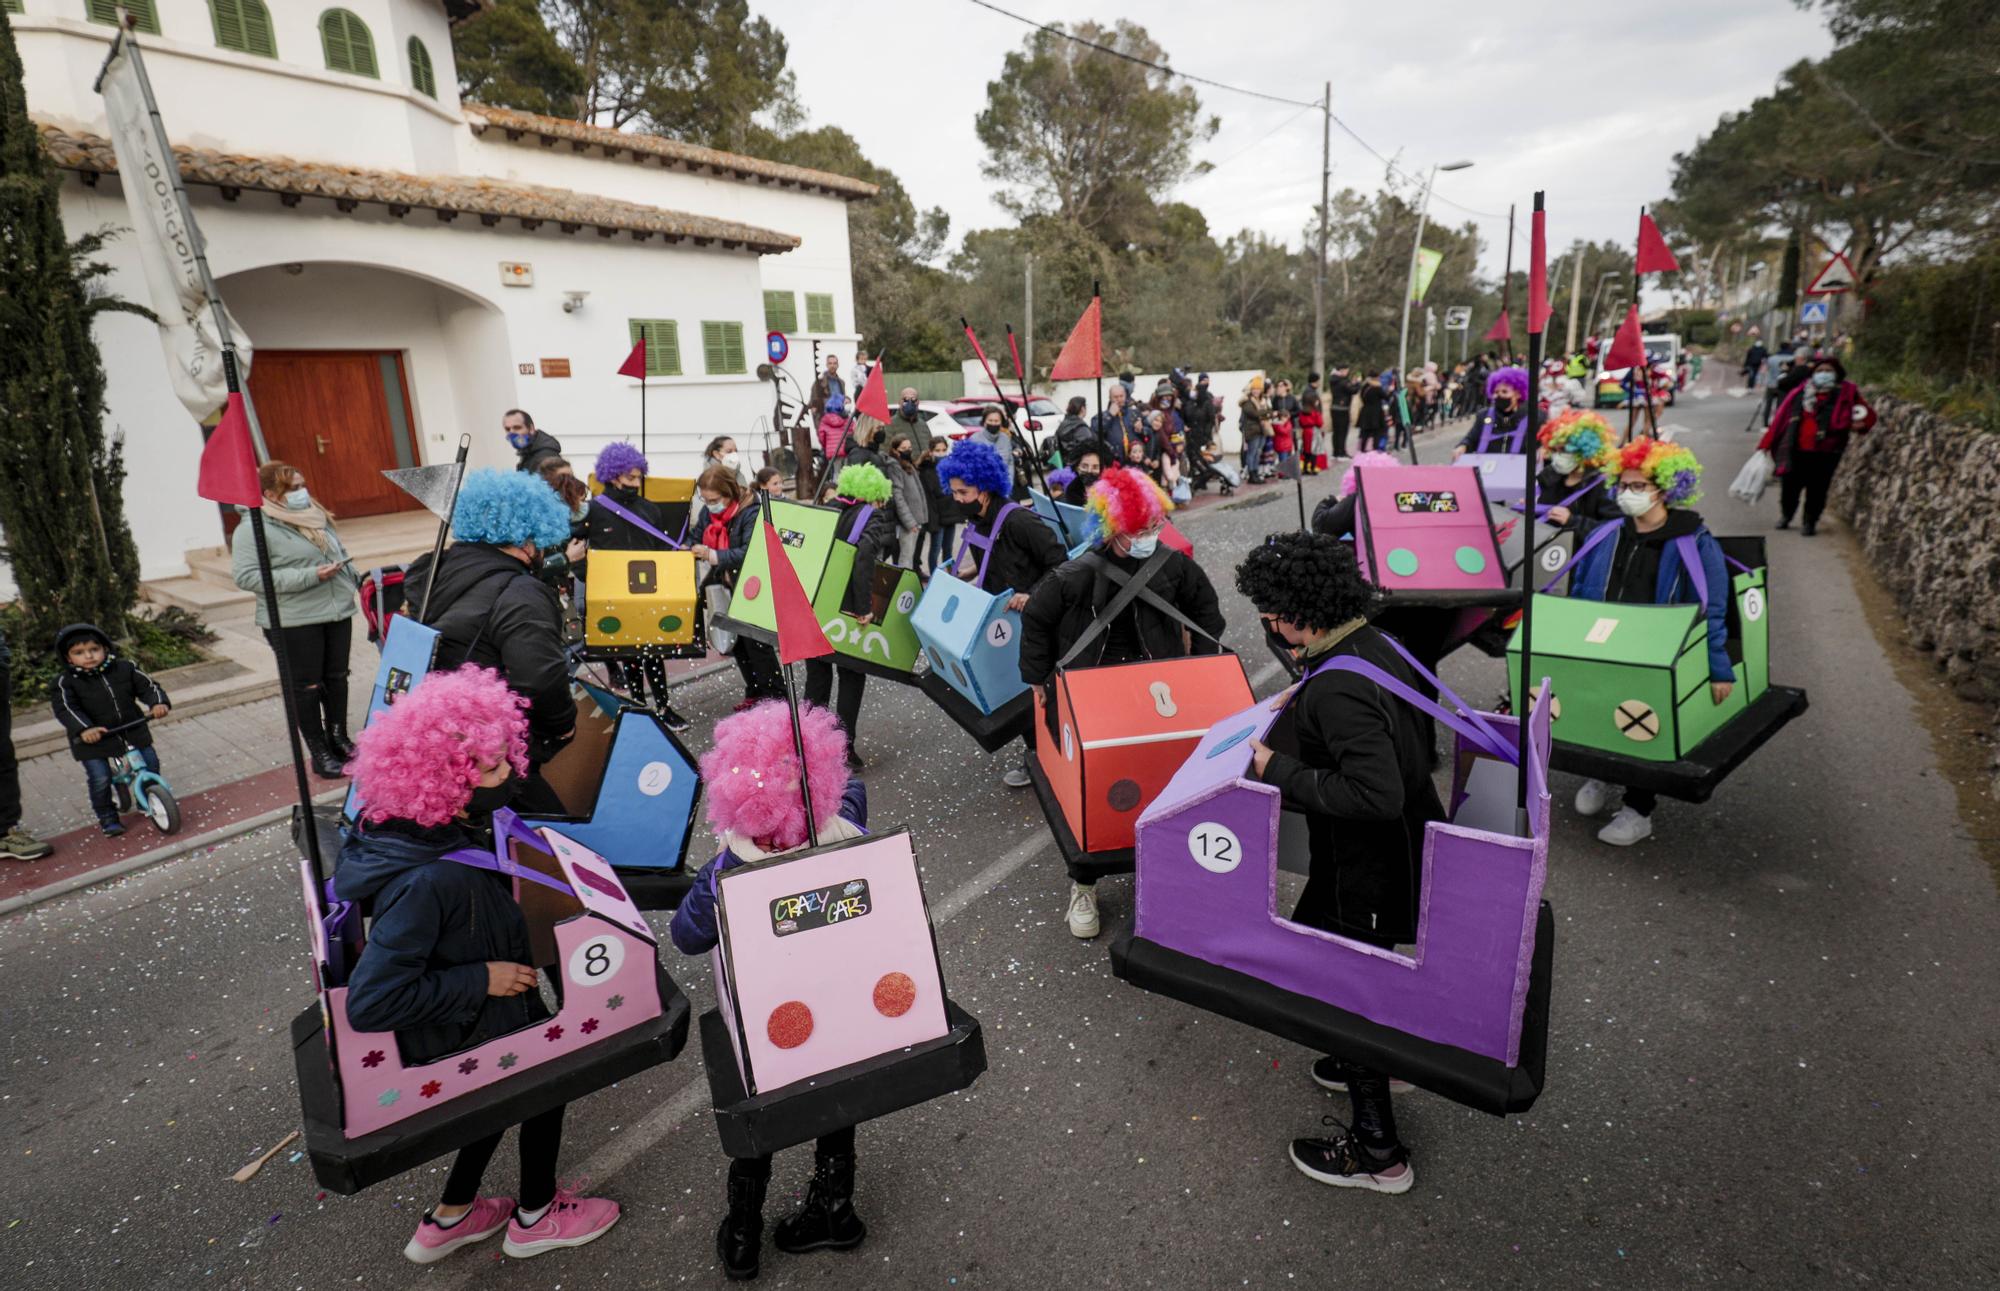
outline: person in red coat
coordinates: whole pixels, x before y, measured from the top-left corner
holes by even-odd
[[[1802,534],[1813,537],[1841,456],[1852,434],[1867,432],[1876,422],[1874,409],[1863,402],[1856,384],[1847,380],[1843,363],[1830,353],[1815,357],[1809,378],[1781,399],[1758,448],[1772,455],[1780,484],[1781,519],[1776,528],[1788,530],[1803,498]]]

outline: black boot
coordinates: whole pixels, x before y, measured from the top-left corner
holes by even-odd
[[[349,738],[344,721],[329,723],[326,728],[327,746],[335,758],[344,763],[352,760],[357,750]]]
[[[816,1151],[815,1170],[802,1208],[776,1224],[773,1243],[782,1251],[794,1254],[824,1249],[846,1250],[859,1246],[866,1237],[866,1227],[852,1206],[856,1158],[853,1153],[825,1154]]]
[[[762,1209],[768,1184],[770,1165],[768,1157],[758,1160],[732,1160],[728,1177],[729,1210],[717,1231],[716,1249],[727,1279],[748,1280],[758,1277],[763,1229]]]
[[[346,681],[344,677],[337,681],[329,678],[321,684],[321,702],[324,718],[327,745],[334,756],[344,762],[351,761],[357,751],[348,736],[347,702],[348,698]]]
[[[301,733],[312,770],[319,778],[338,779],[345,777],[344,761],[333,753],[327,742],[323,733]]]

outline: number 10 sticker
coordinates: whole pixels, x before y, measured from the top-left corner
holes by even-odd
[[[622,940],[609,936],[600,936],[592,939],[575,948],[568,960],[567,970],[570,981],[578,986],[587,987],[603,985],[618,974],[625,956],[625,946]]]
[[[1192,827],[1188,836],[1189,851],[1197,863],[1205,869],[1218,874],[1228,874],[1241,863],[1243,852],[1239,839],[1229,828],[1216,822],[1204,821]]]

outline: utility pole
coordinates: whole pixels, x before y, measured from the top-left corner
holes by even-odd
[[[1313,358],[1313,371],[1325,378],[1325,284],[1328,234],[1330,167],[1330,80],[1324,83],[1322,104],[1323,114],[1322,187],[1320,204],[1314,296],[1315,318]]]
[[[1509,318],[1509,332],[1503,343],[1503,358],[1508,361],[1512,361],[1510,308],[1511,296],[1511,270],[1515,225],[1515,205],[1510,203],[1508,219],[1508,237],[1503,280],[1502,318]]]
[[[1576,253],[1576,262],[1572,278],[1572,286],[1567,319],[1565,355],[1574,355],[1577,350],[1581,283],[1585,253],[1584,248],[1579,246]]]
[[[1024,303],[1025,325],[1022,338],[1023,352],[1023,383],[1031,386],[1034,378],[1033,357],[1034,315],[1033,265],[1032,254],[1025,258],[1024,291]],[[1026,416],[1025,404],[1022,415]]]

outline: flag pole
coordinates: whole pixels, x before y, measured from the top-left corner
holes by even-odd
[[[1104,403],[1102,377],[1102,313],[1100,284],[1098,280],[1093,280],[1093,303],[1097,305],[1098,311],[1097,325],[1098,331],[1097,358],[1096,370],[1094,374],[1097,411],[1095,423],[1100,433],[1099,442],[1103,447],[1108,448],[1108,442],[1102,439]]]
[[[645,458],[647,451],[647,421],[646,410],[648,377],[650,369],[650,344],[649,325],[642,323],[639,330],[643,356],[640,380],[641,428],[641,456]]]
[[[419,605],[417,618],[420,623],[426,622],[432,592],[436,584],[439,564],[455,511],[458,495],[458,486],[462,483],[471,440],[470,433],[461,433],[455,459],[457,470],[452,497],[445,516],[441,519],[431,553],[431,560],[423,597]]]
[[[1022,432],[1006,402],[1004,391],[991,364],[977,340],[976,335],[965,317],[961,316],[962,327],[972,345],[990,384],[995,392],[1002,412],[1014,434],[1017,444],[1021,438]],[[1014,464],[1010,461],[1010,479],[1014,473]],[[1046,482],[1044,481],[1044,492],[1046,492]]]
[[[1530,754],[1530,728],[1534,704],[1530,696],[1529,674],[1532,663],[1532,605],[1534,598],[1535,455],[1540,423],[1540,399],[1535,395],[1537,382],[1532,384],[1525,414],[1526,433],[1521,437],[1528,504],[1523,515],[1522,608],[1520,631],[1520,704],[1516,714],[1518,749],[1517,782],[1517,811],[1521,813],[1520,826],[1526,829],[1527,791]],[[1531,284],[1528,305],[1528,359],[1531,373],[1539,371],[1544,345],[1543,321],[1536,318],[1537,303]],[[1536,257],[1543,253],[1544,192],[1538,190],[1533,197],[1533,226],[1530,274],[1543,267]]]
[[[1030,393],[1014,331],[1010,322],[1006,327],[1011,356],[1021,391],[1023,419],[1030,420],[1029,409]],[[1028,440],[1031,449],[1030,465],[1043,493],[1050,498],[1052,508],[1055,500],[1048,484],[1046,472],[1043,467],[1040,440],[1032,438]],[[1069,542],[1069,533],[1066,524],[1058,511],[1056,520],[1066,546]]]
[[[819,844],[819,837],[813,808],[806,755],[800,719],[799,701],[795,690],[791,663],[783,663],[781,669],[784,679],[794,745],[800,768],[800,787],[809,843],[816,848]],[[782,553],[773,553],[777,557],[790,559]]]

